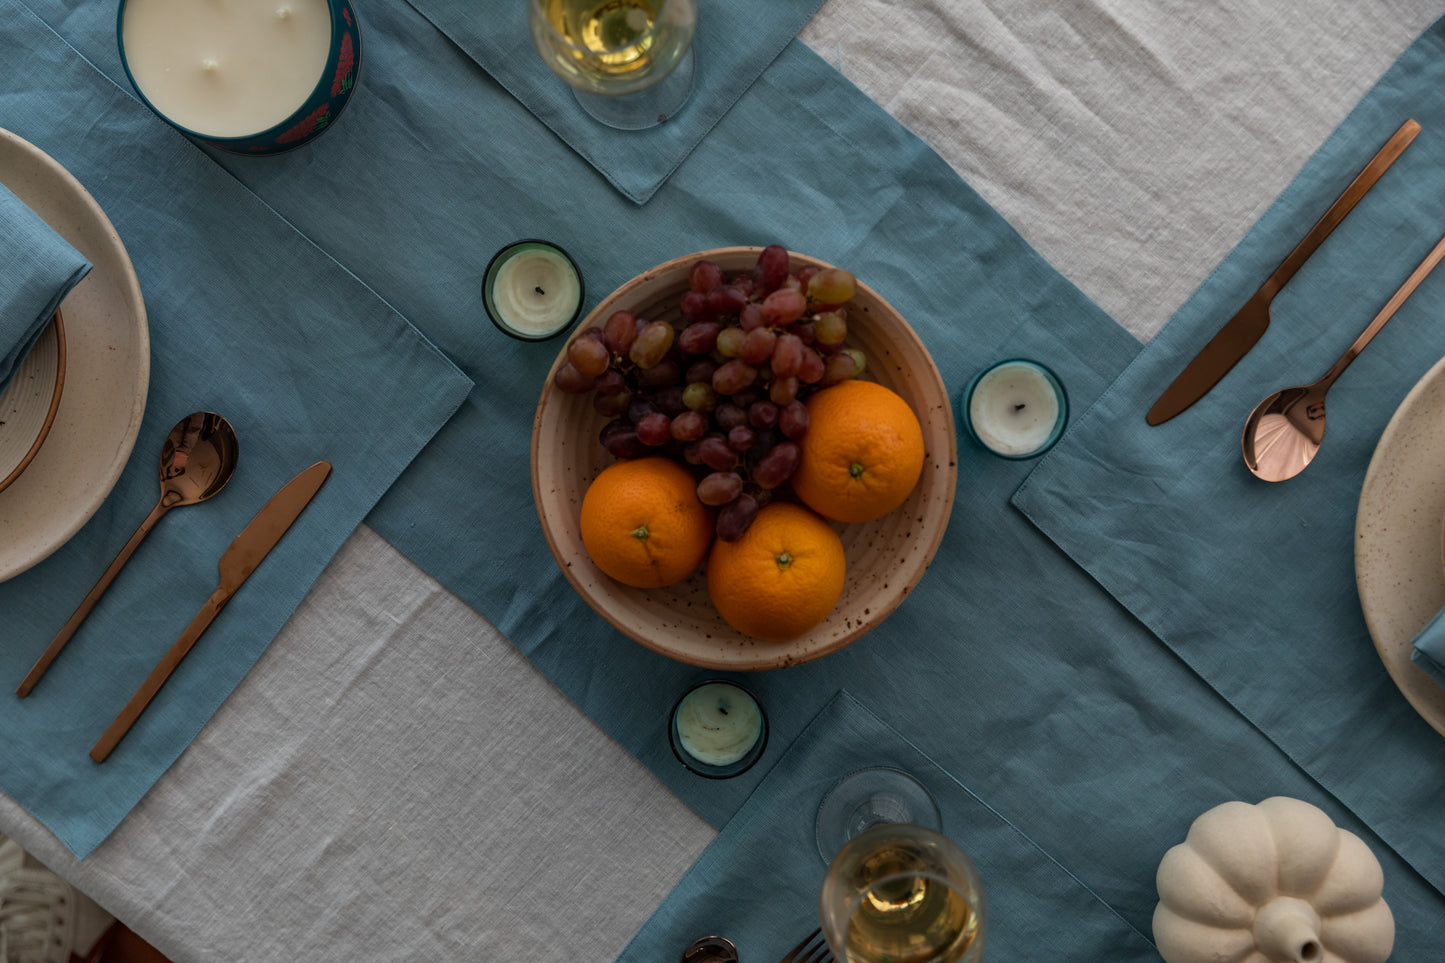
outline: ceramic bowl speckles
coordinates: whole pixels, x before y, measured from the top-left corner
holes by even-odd
[[[564,575],[591,606],[616,628],[646,647],[683,662],[709,668],[739,670],[772,669],[817,659],[853,643],[889,615],[919,581],[942,539],[952,507],[956,477],[957,444],[950,398],[934,363],[917,335],[887,302],[861,281],[850,305],[848,344],[862,349],[868,357],[867,376],[901,394],[918,417],[924,433],[926,456],[921,480],[901,507],[874,522],[836,526],[845,547],[847,575],[842,598],[824,621],[809,633],[786,642],[765,642],[734,631],[713,609],[701,573],[667,589],[630,589],[602,574],[585,554],[579,530],[579,508],[590,481],[613,460],[597,439],[607,419],[593,411],[590,395],[569,395],[555,389],[549,372],[534,419],[531,462],[534,497],[545,537]],[[639,275],[608,296],[580,322],[571,337],[623,307],[642,318],[675,320],[692,264],[705,257],[715,261],[730,275],[752,269],[761,248],[731,247],[700,252],[670,261]],[[792,253],[793,269],[810,264],[829,266],[813,258]],[[553,373],[565,359],[565,345],[553,366]]]

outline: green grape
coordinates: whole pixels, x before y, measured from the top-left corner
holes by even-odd
[[[712,411],[716,407],[718,400],[718,394],[709,381],[698,381],[688,384],[683,390],[683,401],[687,408],[693,411],[702,412]]]
[[[820,313],[814,316],[814,328],[816,340],[819,344],[830,345],[837,345],[842,343],[847,335],[847,323],[845,311],[833,310]]]
[[[856,291],[856,282],[851,272],[838,268],[828,268],[818,272],[809,280],[807,291],[809,299],[818,303],[834,305],[844,303],[853,297]]]
[[[747,333],[741,327],[728,327],[719,332],[715,346],[717,352],[727,358],[737,358]]]
[[[630,359],[639,367],[645,369],[653,367],[663,360],[673,343],[675,332],[671,325],[664,321],[659,320],[648,323],[638,334],[629,352]]]

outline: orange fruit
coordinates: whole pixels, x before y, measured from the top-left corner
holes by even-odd
[[[924,446],[921,425],[907,402],[890,389],[873,382],[847,380],[817,392],[805,401],[809,417],[808,429],[801,441],[801,459],[790,484],[800,500],[822,515],[841,522],[866,522],[883,516],[903,503],[920,479],[924,461]]]
[[[625,585],[643,588],[664,587],[683,580],[697,570],[707,553],[714,531],[713,513],[697,499],[694,476],[678,463],[659,456],[617,462],[605,468],[587,488],[581,508],[580,527],[585,551],[601,571]]]
[[[731,542],[716,540],[709,554],[706,575],[710,598],[721,617],[741,633],[768,641],[782,641],[802,635],[820,623],[838,602],[844,586],[845,562],[842,541],[827,521],[803,506],[786,502],[773,502],[763,507],[741,537]]]

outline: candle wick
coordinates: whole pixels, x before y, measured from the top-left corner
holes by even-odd
[[[1015,403],[1014,408],[1015,412],[1021,411],[1026,408],[1026,403]]]
[[[539,284],[534,287],[535,292],[540,295],[545,295],[545,291]]]

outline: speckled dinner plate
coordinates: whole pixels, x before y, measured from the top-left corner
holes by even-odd
[[[51,157],[18,136],[0,128],[0,181],[92,262],[93,269],[68,295],[63,305],[66,344],[65,386],[49,434],[23,472],[0,493],[0,580],[11,578],[50,555],[78,531],[100,506],[117,481],[132,451],[143,415],[149,375],[149,340],[144,303],[129,257],[108,218],[82,185]]]
[[[1408,701],[1438,731],[1445,735],[1445,688],[1411,661],[1412,638],[1445,604],[1445,567],[1442,563],[1442,528],[1445,524],[1445,362],[1442,358],[1409,392],[1382,434],[1365,477],[1356,518],[1355,557],[1358,590],[1369,631],[1385,667]]]

